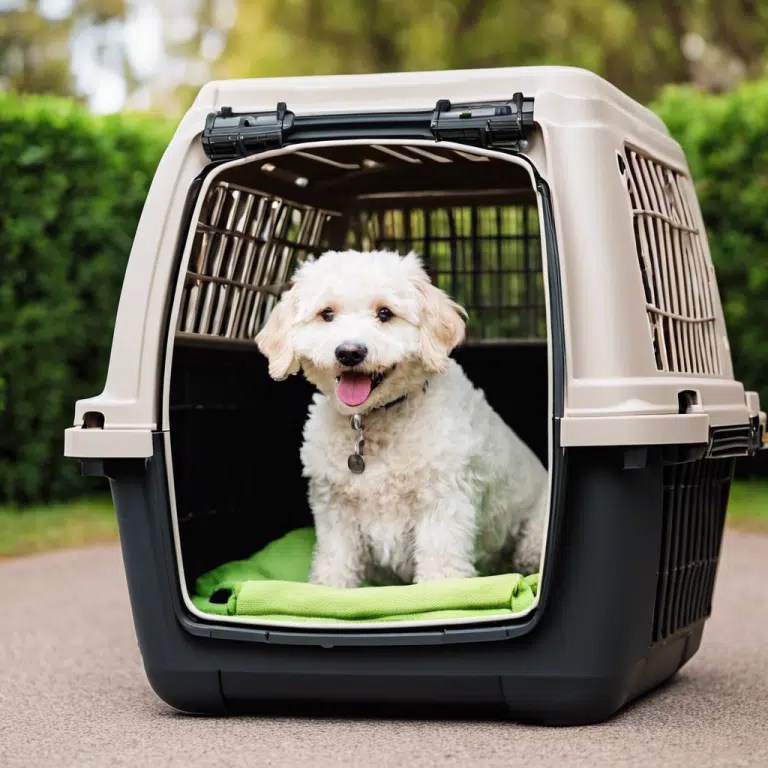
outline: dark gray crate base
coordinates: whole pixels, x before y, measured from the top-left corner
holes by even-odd
[[[482,713],[547,724],[575,725],[605,721],[628,702],[670,678],[698,650],[704,618],[652,645],[652,639],[663,526],[663,468],[660,456],[641,469],[624,469],[622,450],[586,449],[569,451],[562,524],[546,568],[547,599],[536,615],[514,625],[507,640],[497,627],[485,637],[477,631],[467,643],[449,634],[396,632],[368,633],[357,645],[333,644],[333,634],[320,647],[310,631],[284,632],[272,639],[264,630],[242,640],[217,637],[216,624],[196,621],[182,606],[171,534],[162,436],[156,436],[154,459],[144,462],[108,462],[137,636],[149,681],[159,697],[180,711],[198,714],[293,711],[332,714],[345,711],[401,716],[417,708],[420,717],[440,716],[447,710],[472,718]],[[238,628],[244,639],[251,629]]]

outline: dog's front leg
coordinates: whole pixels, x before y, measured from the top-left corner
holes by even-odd
[[[475,536],[476,525],[475,518],[475,505],[465,496],[452,496],[449,498],[439,499],[430,510],[426,511],[420,518],[416,528],[414,556],[415,564],[415,583],[437,580],[472,577],[476,575],[474,560]]]
[[[361,534],[356,522],[353,510],[336,505],[313,509],[317,537],[309,579],[312,584],[343,588],[352,588],[359,587],[363,578],[363,550]]]

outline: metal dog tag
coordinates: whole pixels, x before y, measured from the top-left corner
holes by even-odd
[[[359,435],[354,445],[354,453],[348,456],[348,467],[353,474],[361,474],[365,469],[365,461],[363,457],[363,451],[365,442],[362,421],[360,415],[354,415],[350,422],[352,429],[358,431]]]
[[[348,456],[348,466],[351,472],[355,474],[360,474],[364,472],[365,466],[365,462],[363,456],[359,454],[355,453]]]

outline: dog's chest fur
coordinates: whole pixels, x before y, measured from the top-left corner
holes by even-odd
[[[430,441],[426,440],[420,426],[424,416],[418,412],[423,404],[414,402],[421,394],[411,399],[363,419],[365,471],[357,476],[349,470],[347,462],[359,434],[351,427],[349,418],[339,415],[325,399],[318,397],[305,430],[305,441],[302,453],[305,475],[312,479],[311,503],[313,511],[331,504],[348,518],[353,517],[364,544],[369,553],[370,565],[391,570],[406,581],[413,577],[411,559],[416,511],[425,503],[431,478],[438,470],[440,459]]]
[[[316,394],[305,427],[301,456],[305,476],[310,479],[310,503],[318,528],[353,523],[366,551],[367,569],[383,567],[408,582],[413,576],[413,552],[415,529],[424,518],[444,508],[448,499],[469,498],[472,508],[468,518],[433,522],[444,529],[446,525],[471,526],[477,536],[501,544],[516,524],[509,507],[528,510],[540,493],[545,470],[488,405],[482,392],[475,389],[455,362],[446,374],[431,380],[429,388],[388,409],[381,409],[363,417],[365,472],[355,476],[346,465],[357,437],[348,417],[340,415],[326,397]],[[503,503],[493,503],[493,498],[503,493]],[[518,480],[509,488],[510,474]]]

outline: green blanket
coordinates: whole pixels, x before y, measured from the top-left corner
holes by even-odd
[[[201,612],[217,615],[257,617],[266,621],[317,622],[343,622],[347,623],[460,618],[518,614],[532,606],[538,584],[538,574],[526,577],[514,574],[430,582],[404,586],[363,586],[357,589],[340,589],[307,584],[315,538],[314,529],[304,528],[290,532],[247,559],[228,563],[200,577],[192,601]]]

